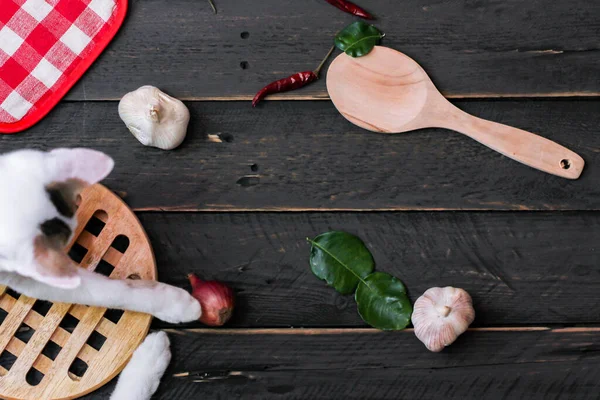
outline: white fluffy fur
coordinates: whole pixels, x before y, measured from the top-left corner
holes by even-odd
[[[34,257],[33,239],[41,233],[40,224],[55,217],[60,219],[73,229],[77,221],[62,217],[52,204],[45,190],[45,186],[52,182],[58,166],[54,163],[49,162],[49,154],[36,151],[25,150],[7,154],[0,158],[0,270],[14,271],[26,276],[38,278]],[[70,286],[76,286],[78,282],[74,281]]]
[[[164,284],[144,281],[132,281],[112,280],[102,275],[79,268],[72,275],[65,277],[43,274],[34,256],[34,238],[42,234],[40,227],[43,222],[58,217],[73,230],[78,222],[60,215],[50,200],[44,187],[50,183],[74,178],[92,184],[101,180],[109,174],[114,164],[111,158],[97,151],[82,149],[59,149],[47,153],[33,150],[20,151],[0,156],[0,282],[28,296],[44,300],[123,309],[147,313],[167,322],[178,323],[197,320],[201,314],[201,308],[198,302],[183,289]],[[164,332],[149,336],[136,351],[130,363],[123,372],[112,399],[147,400],[154,393],[170,359],[169,342]]]
[[[109,400],[148,400],[158,388],[160,380],[164,373],[171,359],[171,353],[169,347],[169,340],[165,332],[159,332],[150,334],[134,353],[127,367],[122,371],[115,389]]]
[[[77,288],[71,289],[56,288],[36,281],[30,278],[21,276],[16,273],[0,272],[0,283],[4,284],[21,293],[34,298],[56,302],[74,303],[87,305],[136,311],[151,314],[164,321],[171,323],[179,323],[197,320],[201,314],[200,304],[185,290],[166,284],[153,282],[150,286],[147,281],[127,281],[110,279],[102,275],[82,269],[76,271],[82,282]]]

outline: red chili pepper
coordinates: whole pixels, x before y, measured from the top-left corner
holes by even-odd
[[[252,106],[254,107],[265,97],[270,94],[288,91],[300,88],[318,79],[318,76],[312,71],[305,71],[297,73],[285,78],[272,82],[259,91],[255,96],[252,102]]]
[[[285,78],[272,82],[260,90],[255,96],[252,102],[252,106],[254,107],[265,97],[270,94],[284,92],[297,89],[305,86],[318,79],[320,71],[325,63],[335,48],[335,46],[333,46],[327,55],[322,61],[320,65],[313,71],[306,71],[297,73]]]
[[[372,15],[365,10],[353,3],[349,1],[345,0],[325,0],[330,4],[345,12],[370,20],[375,19]]]

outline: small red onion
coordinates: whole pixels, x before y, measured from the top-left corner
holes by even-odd
[[[202,309],[202,315],[199,320],[205,324],[211,326],[221,326],[227,322],[232,315],[235,302],[234,292],[231,288],[220,282],[216,281],[203,281],[194,274],[189,274],[188,277],[192,286],[192,296],[200,302]]]

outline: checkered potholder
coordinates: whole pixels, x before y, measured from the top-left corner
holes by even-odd
[[[127,0],[0,0],[0,133],[18,132],[29,127],[37,122],[52,109],[82,75],[103,50],[113,37],[123,22],[127,6]]]

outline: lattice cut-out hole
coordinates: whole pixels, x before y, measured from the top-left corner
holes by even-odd
[[[32,309],[42,316],[45,316],[48,312],[52,306],[52,303],[47,301],[41,300],[36,300],[36,301],[33,306]]]
[[[72,379],[77,381],[78,380],[84,375],[88,368],[88,364],[79,358],[75,358],[69,369],[69,375]]]
[[[105,276],[109,277],[115,268],[115,267],[111,265],[111,264],[104,260],[101,260],[98,264],[95,269],[95,272],[99,273]]]
[[[0,325],[1,325],[8,314],[9,313],[5,310],[0,308]]]
[[[41,382],[44,377],[44,374],[36,369],[36,368],[32,367],[28,372],[26,375],[26,382],[32,386],[36,386]]]
[[[111,247],[112,247],[118,251],[124,255],[129,246],[130,242],[128,237],[124,235],[118,235],[113,241],[111,245]]]
[[[76,327],[79,322],[79,319],[78,319],[71,314],[67,313],[62,320],[59,326],[66,330],[72,329]]]
[[[17,357],[8,351],[6,350],[0,354],[0,366],[7,370],[10,370],[15,361],[16,361]]]
[[[98,351],[100,351],[100,350],[104,344],[107,338],[103,335],[97,332],[98,331],[93,331],[89,338],[88,337],[87,343],[88,345]]]
[[[86,248],[79,244],[78,243],[74,243],[68,254],[69,254],[70,257],[75,263],[80,264],[86,255],[88,251]]]
[[[7,287],[5,291],[5,294],[10,296],[14,298],[14,299],[18,299],[20,297],[20,293],[19,293],[12,289],[8,287]]]
[[[84,229],[88,232],[97,237],[98,237],[104,228],[106,224],[108,217],[107,213],[102,210],[97,210],[94,214],[90,219],[86,225]]]
[[[58,344],[51,340],[49,340],[43,350],[42,349],[42,354],[54,361],[62,349],[62,347],[58,345]]]
[[[123,310],[112,309],[108,309],[104,314],[104,318],[116,324],[118,323],[122,316],[124,312]]]
[[[28,343],[30,339],[33,335],[35,332],[35,330],[23,322],[18,329],[16,333],[19,333],[19,339],[21,339],[24,343]]]

